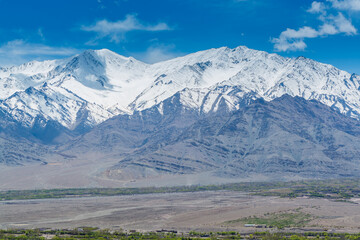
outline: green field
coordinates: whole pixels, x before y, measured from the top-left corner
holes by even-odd
[[[235,225],[239,224],[243,225],[246,224],[265,225],[271,228],[275,227],[281,229],[291,227],[302,227],[315,218],[312,215],[301,212],[300,209],[290,211],[264,214],[264,216],[255,216],[238,219],[225,222],[226,225]]]
[[[146,232],[148,233],[131,232],[100,230],[92,228],[78,228],[71,230],[42,230],[38,229],[28,230],[0,230],[0,239],[8,240],[13,239],[26,239],[36,240],[55,239],[57,240],[62,239],[66,240],[81,239],[113,240],[118,239],[130,240],[131,239],[162,239],[166,240],[205,239],[248,239],[271,240],[286,239],[295,240],[310,239],[345,240],[360,239],[360,234],[333,233],[321,232],[293,233],[280,233],[258,232],[250,234],[242,234],[234,231],[228,232],[207,232],[209,233],[197,232],[181,233],[173,232]]]

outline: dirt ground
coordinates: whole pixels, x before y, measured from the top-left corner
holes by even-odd
[[[334,202],[324,199],[312,199],[304,198],[290,199],[274,197],[251,196],[245,193],[226,191],[217,191],[215,192],[157,194],[110,197],[33,200],[20,200],[0,202],[0,228],[4,229],[11,228],[72,228],[84,226],[90,226],[103,228],[146,231],[151,231],[163,229],[183,231],[184,232],[192,230],[203,231],[234,230],[244,232],[254,230],[250,228],[246,228],[241,223],[229,225],[223,222],[251,216],[261,216],[267,213],[281,212],[296,209],[314,215],[314,220],[308,223],[307,229],[329,230],[345,232],[360,232],[360,208],[358,204],[345,202]]]
[[[207,172],[192,174],[166,174],[140,179],[130,179],[125,180],[109,178],[103,174],[109,168],[118,163],[118,161],[102,159],[101,161],[94,157],[87,159],[87,158],[68,161],[49,162],[47,165],[40,165],[18,166],[14,167],[4,166],[0,166],[0,190],[48,189],[63,188],[80,188],[99,187],[110,188],[133,187],[148,187],[153,186],[157,187],[168,186],[185,186],[201,184],[202,185],[231,183],[234,182],[263,182],[271,180],[268,176],[257,174],[235,178],[215,177],[212,172]],[[301,180],[301,178],[295,178],[292,176],[287,176],[283,174],[281,180],[285,181],[296,180]]]

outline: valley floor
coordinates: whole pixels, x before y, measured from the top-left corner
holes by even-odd
[[[116,164],[117,160],[98,159],[92,156],[92,158],[84,158],[68,161],[57,161],[50,162],[46,165],[34,165],[10,167],[8,166],[1,166],[0,171],[0,191],[6,190],[43,189],[68,188],[80,188],[99,187],[108,188],[131,187],[152,187],[175,186],[187,186],[197,184],[205,185],[214,184],[220,184],[234,182],[252,182],[269,181],[268,177],[259,175],[253,176],[249,176],[238,178],[224,178],[212,176],[211,172],[207,172],[196,174],[172,175],[160,175],[147,178],[133,180],[130,176],[128,180],[122,180],[110,178],[106,175],[106,170]],[[300,178],[288,178],[284,180],[297,180]]]
[[[283,198],[267,196],[254,196],[243,192],[223,191],[210,191],[206,192],[168,193],[122,196],[55,199],[0,201],[0,229],[27,228],[45,228],[68,229],[85,226],[104,228],[144,231],[152,231],[164,229],[182,232],[197,231],[205,232],[214,231],[238,231],[242,233],[254,231],[278,231],[275,227],[264,229],[245,227],[243,224],[264,221],[275,226],[281,224],[286,227],[282,231],[317,231],[340,232],[360,232],[360,209],[354,198],[352,202],[331,201],[327,199],[295,198]]]

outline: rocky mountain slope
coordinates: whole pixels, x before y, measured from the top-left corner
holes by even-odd
[[[340,70],[332,66],[301,57],[294,59],[241,47],[233,49],[226,48],[212,49],[154,64],[145,64],[131,57],[127,58],[107,50],[89,50],[68,59],[39,62],[34,61],[20,66],[0,69],[0,163],[7,165],[46,165],[49,161],[51,166],[70,166],[72,162],[84,172],[116,181],[176,174],[198,174],[206,172],[218,177],[243,177],[260,174],[275,178],[287,175],[301,177],[358,176],[360,156],[358,148],[360,141],[360,77]],[[89,172],[83,164],[88,162],[97,167]]]
[[[152,177],[165,174],[195,174],[209,171],[216,176],[229,177],[246,177],[252,174],[263,174],[278,179],[282,176],[321,177],[334,177],[357,176],[360,166],[360,151],[358,147],[360,143],[360,121],[347,117],[316,101],[307,101],[302,98],[285,95],[269,102],[260,99],[237,111],[224,114],[212,114],[202,118],[196,118],[196,112],[187,112],[188,118],[181,118],[182,126],[176,123],[180,120],[173,116],[184,116],[178,113],[164,113],[165,119],[157,118],[159,124],[155,125],[149,117],[131,119],[132,127],[128,126],[128,120],[120,116],[114,118],[96,127],[93,131],[79,139],[82,146],[95,152],[104,152],[104,158],[120,159],[119,163],[114,166],[108,174],[110,178],[121,179]],[[75,144],[68,148],[66,154],[77,152],[79,147]],[[137,130],[136,126],[145,131]],[[92,137],[95,133],[97,138]]]
[[[119,114],[131,114],[157,105],[161,113],[162,102],[176,94],[180,94],[180,101],[186,107],[205,114],[218,111],[220,103],[229,111],[240,109],[239,101],[247,94],[252,94],[256,98],[263,98],[268,101],[286,94],[317,100],[347,115],[358,119],[360,115],[360,77],[340,70],[332,66],[301,57],[294,59],[282,57],[276,54],[271,54],[242,47],[231,49],[223,47],[218,49],[211,49],[151,65],[143,63],[131,57],[127,58],[105,49],[101,50],[89,50],[68,59],[39,62],[34,61],[16,67],[0,68],[0,109],[8,114],[15,121],[27,128],[43,129],[49,122],[58,124],[63,127],[80,134],[108,119]],[[44,138],[45,142],[53,140]]]

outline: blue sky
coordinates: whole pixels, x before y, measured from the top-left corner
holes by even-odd
[[[156,62],[202,50],[224,46],[233,47],[244,45],[250,48],[272,52],[291,57],[303,56],[334,65],[342,69],[360,74],[360,0],[325,0],[321,1],[299,0],[71,0],[56,1],[42,0],[24,1],[10,0],[0,0],[0,65],[6,66],[25,62],[34,59],[41,60],[46,59],[63,58],[80,52],[86,49],[96,49],[107,48],[125,56],[132,56],[146,62]]]

